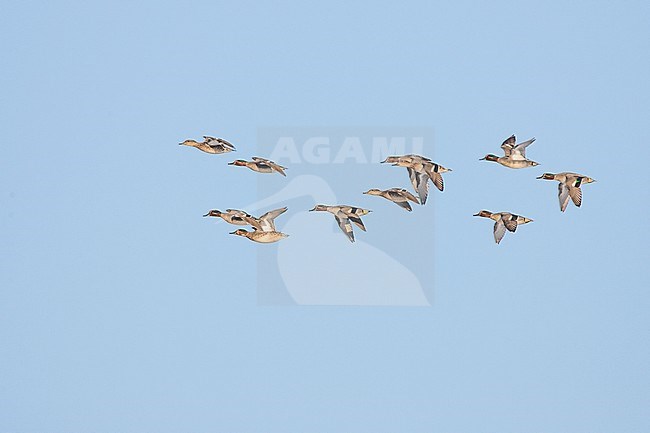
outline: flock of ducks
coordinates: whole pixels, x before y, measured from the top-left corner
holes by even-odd
[[[390,156],[383,161],[394,166],[407,168],[408,175],[417,197],[404,188],[391,188],[386,190],[370,189],[362,194],[378,196],[391,201],[407,211],[412,211],[411,202],[425,206],[428,195],[430,180],[440,192],[444,190],[443,173],[453,171],[423,156],[412,154],[397,156]],[[203,217],[218,217],[230,224],[242,226],[252,226],[252,232],[240,228],[229,234],[245,237],[252,241],[260,243],[274,243],[289,236],[276,230],[274,219],[288,211],[287,206],[267,212],[259,217],[255,217],[242,210],[227,209],[223,212],[218,210],[211,210]],[[536,179],[559,181],[558,194],[561,212],[565,211],[570,200],[579,208],[582,203],[581,185],[596,182],[591,178],[577,173],[563,172],[561,173],[544,173]],[[534,142],[535,138],[516,144],[516,135],[512,135],[501,144],[504,154],[500,157],[493,154],[489,154],[480,159],[497,163],[510,169],[521,169],[540,165],[526,157],[526,148]],[[343,232],[351,242],[355,241],[352,223],[365,232],[366,230],[361,217],[371,212],[370,210],[348,205],[329,205],[317,204],[311,211],[328,212],[332,214]],[[499,244],[507,231],[515,232],[518,226],[532,222],[530,218],[508,212],[493,212],[482,210],[473,216],[488,218],[495,221],[493,231],[495,242]],[[203,141],[186,140],[179,144],[196,148],[209,154],[221,154],[236,151],[235,146],[223,139],[203,135]],[[227,165],[242,166],[259,173],[278,173],[286,177],[286,168],[270,160],[259,157],[252,157],[250,162],[239,158]]]

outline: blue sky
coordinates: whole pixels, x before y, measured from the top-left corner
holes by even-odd
[[[0,432],[284,432],[289,431],[590,432],[648,432],[650,299],[647,267],[648,157],[650,9],[647,2],[460,2],[446,3],[414,2],[403,4],[282,2],[262,5],[249,2],[0,2],[0,37],[4,67],[0,69],[0,141]],[[207,133],[227,138],[238,146],[237,157],[253,154],[259,127],[292,126],[421,126],[435,129],[435,159],[454,169],[429,209],[431,224],[403,230],[408,243],[423,229],[434,232],[431,280],[435,286],[435,302],[428,308],[366,307],[258,307],[255,244],[228,235],[200,216],[210,208],[245,206],[256,194],[258,177],[221,164],[212,157],[177,145],[178,141]],[[477,160],[511,134],[538,140],[527,152],[541,167],[515,171]],[[578,171],[599,181],[584,187],[583,208],[558,212],[556,184],[533,180],[543,171]],[[470,216],[482,209],[515,211],[535,219],[495,246],[489,222]]]

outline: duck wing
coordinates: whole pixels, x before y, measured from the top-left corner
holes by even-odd
[[[424,205],[427,199],[429,186],[428,185],[429,176],[425,173],[417,171],[409,167],[407,168],[411,182],[420,199],[420,204]]]
[[[226,213],[239,216],[251,216],[246,212],[241,210],[233,209],[226,209]]]
[[[419,204],[419,202],[417,198],[415,196],[405,189],[399,188],[394,189],[396,190],[404,197],[408,200],[409,200],[415,203]]]
[[[495,222],[494,227],[494,238],[496,243],[499,244],[502,239],[504,236],[506,231],[506,227],[501,217],[500,219]]]
[[[274,163],[273,163],[271,164],[270,164],[273,169],[282,175],[286,177],[286,173],[283,171],[287,168]]]
[[[397,188],[392,188],[386,191],[388,196],[386,198],[393,202],[397,204],[401,207],[409,211],[413,210],[408,202],[409,199],[417,203],[419,203],[415,197],[407,191],[403,189]]]
[[[510,156],[511,159],[518,160],[525,160],[526,156],[525,152],[527,147],[535,141],[535,138],[531,138],[531,139],[521,143],[517,144],[512,150]]]
[[[204,140],[204,143],[208,145],[212,148],[217,150],[221,150],[226,152],[235,151],[235,146],[226,140],[221,138],[217,138],[208,136],[203,136]]]
[[[569,201],[569,189],[567,185],[562,182],[561,181],[558,185],[558,194],[560,206],[561,211],[564,212],[565,211]]]
[[[357,225],[358,227],[364,231],[366,231],[366,229],[360,217],[356,215],[350,214],[347,215],[348,219]]]
[[[433,177],[431,177],[431,179],[435,186],[442,192],[444,189],[444,182],[441,174],[437,172],[433,172]]]
[[[581,205],[582,199],[582,195],[581,188],[572,186],[568,186],[567,189],[568,189],[568,193],[573,202],[574,202],[575,206],[580,207]]]
[[[277,209],[267,212],[258,218],[258,222],[259,221],[263,231],[276,231],[274,223],[274,219],[280,215],[286,212],[288,210],[287,206],[282,208]]]
[[[396,201],[390,200],[392,201],[399,206],[404,209],[405,209],[410,212],[412,211],[412,208],[408,201]]]
[[[502,143],[501,147],[503,150],[506,157],[509,157],[512,151],[512,150],[515,146],[516,142],[516,138],[514,134],[513,134]]]
[[[348,217],[344,213],[339,211],[335,214],[335,218],[340,228],[346,235],[351,242],[355,242],[354,237],[353,228]]]
[[[252,160],[256,162],[261,162],[266,164],[270,166],[275,166],[279,167],[283,169],[286,169],[286,167],[283,167],[272,161],[271,160],[255,156],[254,157],[253,155]]]

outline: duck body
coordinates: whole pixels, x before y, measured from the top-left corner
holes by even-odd
[[[391,201],[407,211],[412,211],[411,205],[409,204],[409,200],[415,203],[420,204],[417,198],[407,190],[400,188],[392,188],[387,190],[371,189],[363,193],[365,194],[379,196]]]
[[[352,243],[355,241],[351,222],[356,225],[364,231],[367,231],[360,217],[371,212],[370,210],[348,205],[325,205],[319,204],[309,211],[325,211],[333,214],[340,228]]]
[[[534,142],[536,138],[532,138],[524,142],[517,144],[515,135],[513,134],[502,143],[501,147],[504,152],[504,156],[500,157],[493,154],[489,154],[480,159],[498,163],[508,168],[517,169],[532,167],[539,165],[537,162],[527,159],[526,154],[526,148]]]
[[[229,165],[244,166],[254,171],[261,173],[272,173],[276,172],[286,177],[286,173],[284,172],[287,168],[279,165],[274,162],[270,160],[259,157],[253,157],[252,161],[248,161],[239,159],[229,163]]]
[[[178,144],[180,145],[184,145],[196,148],[206,153],[215,154],[221,154],[231,152],[236,150],[234,146],[229,142],[224,139],[207,136],[203,136],[204,139],[201,143],[195,140],[189,139]]]
[[[277,242],[289,236],[290,235],[276,231],[260,231],[255,229],[252,231],[248,231],[243,229],[239,229],[229,234],[245,237],[254,242],[261,243],[272,243]]]
[[[499,157],[493,154],[489,154],[480,160],[485,160],[498,163],[503,166],[514,169],[520,169],[524,168],[533,167],[539,165],[537,162],[530,160],[516,160],[505,156]]]
[[[571,172],[562,172],[557,174],[549,173],[545,173],[537,178],[538,179],[558,181],[558,194],[560,209],[563,213],[566,209],[570,198],[576,207],[580,207],[582,202],[582,194],[581,185],[595,182],[595,180],[587,176]]]
[[[508,212],[498,212],[494,213],[486,210],[481,210],[481,211],[473,216],[476,216],[488,218],[495,221],[493,232],[495,241],[498,245],[503,238],[507,230],[514,233],[516,230],[518,225],[526,224],[533,221],[533,220],[519,215]]]

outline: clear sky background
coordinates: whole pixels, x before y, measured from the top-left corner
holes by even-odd
[[[650,116],[650,7],[647,2],[368,2],[275,3],[219,2],[1,2],[0,7],[0,120],[0,433],[109,432],[511,432],[648,432],[649,428],[650,382],[648,237],[648,120]],[[431,308],[259,307],[256,299],[255,244],[227,235],[200,216],[209,208],[248,204],[256,193],[256,175],[239,176],[233,185],[228,167],[195,150],[178,147],[178,141],[207,133],[228,138],[242,150],[254,148],[258,126],[299,126],[362,125],[429,126],[436,130],[435,159],[453,168],[430,224],[405,233],[404,241],[432,256],[436,297]],[[511,134],[539,139],[528,151],[541,167],[516,172],[477,160]],[[542,172],[568,170],[587,174],[599,182],[585,186],[583,208],[558,212],[556,183],[529,180]],[[517,211],[536,220],[494,245],[489,221],[470,217],[481,209]],[[435,230],[434,248],[417,245],[417,230]]]

